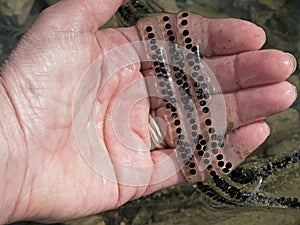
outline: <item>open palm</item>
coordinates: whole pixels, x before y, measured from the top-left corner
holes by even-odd
[[[114,102],[121,98],[129,102],[138,95],[147,96],[147,89],[140,81],[143,75],[139,64],[127,66],[111,76],[113,69],[107,62],[106,57],[110,50],[139,39],[136,27],[98,30],[114,13],[121,4],[121,0],[116,1],[78,0],[64,0],[44,11],[24,36],[3,68],[1,91],[1,108],[5,117],[1,120],[3,136],[7,139],[10,157],[6,158],[8,163],[5,177],[14,177],[14,181],[6,186],[6,196],[10,196],[0,208],[0,217],[11,222],[21,219],[51,221],[65,220],[95,213],[117,207],[130,200],[169,186],[184,182],[184,178],[177,166],[177,160],[170,161],[164,169],[166,177],[158,182],[152,182],[162,173],[154,166],[172,154],[172,150],[156,151],[147,151],[139,143],[149,143],[149,100],[144,98],[132,105],[127,122],[138,143],[128,139],[128,143],[134,144],[144,151],[135,152],[116,135],[115,126],[122,127],[123,121],[114,121]],[[234,150],[242,155],[241,160],[258,147],[269,134],[268,126],[262,121],[265,117],[286,109],[295,100],[296,94],[292,85],[283,81],[295,70],[295,63],[289,54],[274,50],[258,50],[265,42],[265,35],[262,29],[251,23],[235,19],[227,19],[213,20],[200,18],[195,29],[196,34],[201,29],[204,46],[202,54],[210,56],[207,61],[220,83],[225,96],[228,116],[228,134],[230,143],[226,143],[229,147],[226,151]],[[102,167],[113,168],[113,174],[101,175],[94,170],[83,156],[77,140],[80,135],[74,128],[73,119],[78,111],[74,109],[74,103],[79,111],[86,98],[76,97],[85,77],[94,73],[101,73],[106,83],[100,87],[94,112],[95,129],[104,149],[110,156]],[[97,83],[87,83],[84,88],[92,90]],[[127,87],[135,87],[128,96],[124,96]],[[138,61],[138,56],[133,53],[125,56]],[[124,172],[124,167],[141,168]],[[126,183],[117,181],[131,179]],[[12,216],[4,212],[13,212]],[[10,193],[10,188],[16,191]],[[137,81],[141,85],[134,85]]]

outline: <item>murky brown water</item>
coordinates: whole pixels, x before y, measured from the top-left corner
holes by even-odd
[[[118,209],[83,219],[64,223],[69,224],[101,225],[108,224],[153,224],[157,225],[170,224],[199,224],[204,225],[209,224],[220,225],[235,224],[252,225],[256,224],[275,225],[300,225],[300,211],[284,210],[268,210],[260,208],[236,208],[232,210],[208,210],[201,198],[201,194],[197,192],[189,185],[182,185],[157,192],[152,195],[126,204]],[[192,11],[204,16],[216,18],[225,17],[233,17],[246,19],[256,23],[263,27],[267,33],[268,41],[264,48],[275,48],[293,53],[300,63],[300,0],[294,0],[184,0],[180,0],[180,6],[186,10]],[[48,5],[43,1],[37,0],[21,0],[17,1],[3,0],[0,6],[0,62],[4,60],[18,39],[31,23],[39,12]],[[292,151],[300,151],[299,113],[300,107],[299,97],[292,108],[285,112],[267,119],[273,132],[267,142],[250,157],[248,161],[270,157],[280,154],[286,154]],[[268,183],[268,191],[279,196],[299,196],[300,178],[300,169],[296,168],[273,178]],[[299,70],[289,80],[300,89]]]

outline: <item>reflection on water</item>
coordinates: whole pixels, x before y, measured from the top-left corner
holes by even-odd
[[[77,221],[68,222],[64,224],[213,224],[217,225],[238,224],[250,225],[255,224],[289,224],[293,225],[300,224],[300,211],[286,210],[269,210],[262,208],[227,208],[215,210],[211,210],[206,200],[202,198],[201,194],[189,185],[182,185],[155,193],[150,196],[131,202],[116,210],[111,211]],[[246,19],[257,23],[266,30],[268,41],[264,48],[275,48],[293,53],[300,60],[300,1],[296,0],[197,0],[178,0],[179,4],[183,9],[198,13],[204,16],[216,18],[225,17],[233,17]],[[272,132],[271,136],[263,146],[247,159],[247,163],[263,162],[270,159],[274,160],[280,156],[288,155],[292,152],[299,152],[300,139],[299,134],[299,97],[292,109],[268,119]],[[45,5],[38,1],[23,1],[24,4],[16,6],[1,7],[0,24],[0,42],[1,56],[1,62],[14,44],[36,15]],[[300,184],[300,170],[298,165],[269,177],[262,188],[266,192],[276,196],[291,196],[300,198],[299,188]],[[298,70],[290,79],[300,90],[299,74]],[[19,7],[19,11],[8,8]],[[27,15],[21,14],[26,12]]]

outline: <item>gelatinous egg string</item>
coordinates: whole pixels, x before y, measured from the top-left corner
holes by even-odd
[[[270,179],[274,178],[277,180],[279,175],[281,174],[300,167],[300,155],[299,151],[291,151],[291,155],[272,158],[267,160],[245,163],[240,167],[234,171],[230,174],[230,178],[235,182],[241,184],[248,184],[254,182],[260,177],[263,181],[259,191],[253,197],[252,204],[259,206],[282,208],[300,209],[300,202],[298,198],[289,196],[291,197],[278,196],[274,197],[274,194],[269,193],[263,189],[267,188],[270,184]]]
[[[224,136],[226,128],[226,112],[224,99],[221,93],[221,89],[215,77],[208,67],[200,57],[199,47],[192,44],[192,39],[186,26],[188,23],[188,13],[182,13],[178,14],[163,14],[146,17],[138,22],[136,26],[140,33],[142,38],[147,44],[147,51],[149,56],[149,60],[153,61],[152,65],[154,73],[157,78],[156,87],[161,96],[165,113],[165,119],[171,121],[171,135],[174,142],[180,165],[184,174],[190,182],[202,181],[210,177],[210,175],[207,168],[213,168],[218,159],[225,159],[222,153],[222,148],[224,144]],[[229,173],[231,166],[229,162],[222,164],[220,162],[217,169],[218,173]]]
[[[213,182],[197,182],[196,184],[200,191],[206,195],[203,195],[205,201],[213,208],[219,208],[225,205],[232,206],[255,207],[272,208],[281,209],[279,208],[300,209],[300,202],[297,197],[287,196],[274,196],[274,193],[270,193],[264,189],[270,185],[269,177],[273,176],[274,178],[278,179],[279,172],[280,173],[286,172],[292,169],[299,168],[300,154],[297,150],[288,156],[283,156],[276,159],[270,159],[263,161],[256,161],[244,163],[238,168],[232,171],[228,177],[234,182],[233,185],[229,185],[228,180],[216,176]],[[217,192],[215,187],[219,187],[224,191],[221,193]],[[251,187],[255,184],[254,188],[247,191],[241,191]]]

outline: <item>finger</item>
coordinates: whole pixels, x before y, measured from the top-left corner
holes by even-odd
[[[263,121],[260,121],[241,127],[235,131],[226,135],[225,145],[223,151],[223,153],[225,160],[231,162],[232,166],[231,170],[235,168],[243,162],[246,157],[247,157],[264,142],[269,135],[270,131],[269,126]]]
[[[225,99],[227,110],[228,130],[233,130],[241,126],[257,121],[261,120],[268,116],[278,113],[286,109],[295,101],[296,97],[296,91],[294,86],[287,82],[282,82],[276,84],[239,91],[235,93],[225,94]]]
[[[254,122],[259,121],[269,116],[280,112],[286,109],[295,101],[296,97],[296,91],[294,86],[287,82],[283,82],[274,84],[250,89],[243,90],[233,93],[224,94],[224,98],[226,107],[226,116],[222,117],[227,124],[227,131],[231,131],[235,130],[240,127]],[[163,105],[162,101],[158,101],[156,98],[151,101],[155,103],[156,111],[156,117],[160,118],[168,128],[174,121],[170,123],[172,112],[166,111]],[[171,138],[172,134],[170,133],[172,129],[170,128],[167,133],[165,140],[166,140],[169,146],[172,146]],[[203,113],[198,111],[199,118],[203,118]],[[162,125],[161,129],[165,130]],[[212,107],[208,105],[208,108]],[[152,110],[154,108],[151,106]],[[212,122],[214,123],[214,119]]]
[[[38,19],[39,23],[35,24],[44,30],[67,31],[86,31],[90,32],[95,31],[101,26],[107,22],[117,10],[120,5],[128,1],[117,0],[113,1],[103,0],[102,1],[96,0],[63,0],[53,5],[42,12]]]
[[[173,19],[174,15],[168,14],[161,14],[149,17],[139,22],[138,27],[124,28],[119,28],[122,33],[131,41],[137,41],[141,39],[139,33],[148,26],[151,25],[156,39],[159,40],[165,40],[169,29],[165,28],[166,23],[170,23],[172,27],[176,27],[172,31],[176,37],[176,43],[185,46],[186,37],[191,39],[191,44],[199,46],[201,54],[205,56],[224,55],[229,55],[252,50],[256,50],[262,47],[266,39],[264,31],[259,27],[252,23],[238,19],[207,19],[195,14],[190,13],[188,17],[185,18],[188,22],[184,28],[181,24],[182,19],[181,14],[178,13],[177,20]],[[164,21],[163,18],[166,15],[171,18],[168,22]],[[188,37],[183,34],[183,30],[188,30]]]
[[[223,92],[223,93],[236,91],[242,89],[276,83],[286,80],[295,70],[296,66],[296,60],[291,54],[276,50],[263,50],[259,51],[252,51],[238,54],[238,55],[219,57],[206,58],[205,60],[213,72],[216,77]],[[148,69],[142,72],[145,77],[155,75],[152,69]]]
[[[296,60],[291,54],[282,52],[277,50],[263,50],[259,51],[253,51],[242,53],[237,55],[222,57],[214,57],[206,59],[206,63],[209,65],[217,79],[221,87],[223,92],[230,92],[252,87],[275,83],[283,81],[295,71],[296,65]]]
[[[235,54],[241,52],[260,49],[265,42],[266,38],[265,33],[263,29],[252,23],[244,20],[229,18],[231,19],[205,19],[195,15],[190,18],[194,21],[191,25],[191,31],[195,31],[194,38],[199,45],[202,50],[202,54],[207,56],[218,55],[226,55]]]
[[[249,155],[263,143],[266,139],[270,133],[268,125],[264,121],[260,121],[240,128],[234,132],[227,135],[225,145],[223,149],[224,164],[229,161],[232,165],[231,169],[233,169],[243,162],[245,158]],[[175,185],[186,182],[186,180],[183,174],[178,165],[178,159],[174,157],[173,150],[163,150],[161,151],[155,151],[151,152],[152,158],[155,165],[166,161],[167,156],[173,160],[173,164],[171,163],[165,164],[166,166],[163,172],[168,171],[173,171],[173,173],[169,172],[170,176],[166,176],[166,178],[159,183],[151,182],[145,194],[145,195],[169,186]],[[157,177],[161,176],[161,168],[157,167],[158,168],[154,167],[153,173],[152,177]],[[213,168],[216,170],[220,170],[220,168]],[[217,162],[214,166],[218,167]],[[199,178],[200,180],[202,176],[200,174]],[[202,171],[205,173],[208,171]]]

